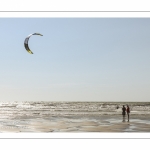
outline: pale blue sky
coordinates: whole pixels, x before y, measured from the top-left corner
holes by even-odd
[[[150,18],[66,18],[0,18],[0,37],[1,41],[0,56],[0,101],[150,101],[150,28]],[[27,36],[36,32],[43,34],[43,36],[32,36],[29,41],[29,46],[34,54],[32,55],[27,52],[24,47],[24,41]]]

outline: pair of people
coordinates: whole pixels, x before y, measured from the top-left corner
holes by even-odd
[[[125,120],[125,116],[127,112],[128,119],[128,123],[129,121],[129,117],[130,109],[128,105],[127,104],[127,108],[123,105],[122,111],[123,119],[123,123]]]

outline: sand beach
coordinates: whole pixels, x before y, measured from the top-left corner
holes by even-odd
[[[23,132],[36,133],[47,132],[45,133],[52,132],[73,132],[71,133],[78,132],[136,132],[150,132],[150,124],[149,104],[138,103],[134,103],[130,104],[131,108],[130,120],[128,122],[126,117],[124,122],[121,113],[121,109],[122,103],[118,104],[114,103],[71,103],[62,102],[60,103],[44,102],[25,102],[21,103],[16,102],[12,103],[1,103],[0,117],[0,132],[3,133],[7,132],[14,133]],[[120,105],[118,110],[115,107],[116,105]]]
[[[132,116],[130,122],[126,122],[128,121],[122,122],[122,116],[106,116],[104,115],[99,117],[94,118],[90,117],[84,117],[80,116],[76,117],[60,117],[56,118],[54,117],[46,118],[26,119],[6,120],[0,120],[0,131],[1,133],[6,132],[31,132],[29,133],[35,132],[39,133],[40,132],[150,132],[150,121],[146,118],[149,118],[150,116],[147,115],[143,116],[138,116],[136,115]]]

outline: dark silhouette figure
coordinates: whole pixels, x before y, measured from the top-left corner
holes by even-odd
[[[127,106],[127,111],[128,121],[129,123],[129,117],[130,109],[128,105]]]
[[[126,109],[124,105],[123,105],[122,109],[123,121],[124,122],[125,121]]]

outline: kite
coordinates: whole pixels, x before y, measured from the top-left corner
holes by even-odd
[[[33,35],[37,35],[44,36],[42,34],[38,33],[35,33],[28,35],[28,38],[27,36],[24,42],[25,49],[31,54],[33,54],[33,53],[30,49],[28,45],[29,38]]]

